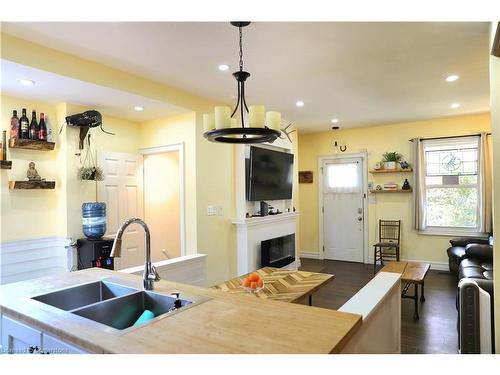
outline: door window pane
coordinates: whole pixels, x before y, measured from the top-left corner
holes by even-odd
[[[360,183],[358,173],[358,163],[341,163],[337,164],[331,164],[327,166],[326,181],[327,186],[327,190],[333,193],[347,193],[358,192],[361,190],[359,185]]]

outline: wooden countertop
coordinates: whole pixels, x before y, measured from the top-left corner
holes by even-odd
[[[338,353],[362,324],[361,316],[332,310],[282,302],[264,300],[245,295],[237,295],[161,280],[155,284],[155,292],[169,294],[175,291],[181,291],[181,297],[199,296],[208,300],[185,310],[150,323],[140,328],[123,333],[106,326],[31,299],[31,297],[74,285],[108,278],[112,281],[141,289],[142,277],[101,269],[94,268],[85,270],[4,285],[0,287],[0,312],[58,337],[62,340],[94,353]]]

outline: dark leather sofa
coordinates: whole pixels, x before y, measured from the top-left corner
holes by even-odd
[[[492,252],[491,247],[489,244],[489,239],[486,237],[461,237],[450,240],[451,247],[447,248],[447,252],[449,259],[449,267],[450,271],[458,276],[459,274],[459,266],[462,261],[467,258],[476,258],[476,251],[477,251],[478,258],[484,258],[485,255],[488,259],[488,250],[489,248],[490,257],[492,257]],[[476,249],[476,246],[470,246],[466,254],[466,249],[468,245],[486,245],[487,248]]]
[[[476,238],[457,238],[450,241],[451,247],[446,250],[449,258],[449,268],[451,272],[457,275],[459,283],[465,281],[474,283],[489,294],[493,303],[493,248],[490,244],[489,238],[481,237]],[[470,287],[461,291],[459,286],[457,293],[457,308],[459,315],[457,327],[460,335],[460,329],[469,331],[462,333],[461,345],[460,349],[461,353],[478,353],[480,349],[477,327],[478,315],[469,313],[472,311],[478,311],[477,304],[477,291],[471,291]],[[460,301],[460,295],[467,295],[468,292],[476,294],[466,300]],[[493,322],[494,314],[492,303],[491,308],[491,317]],[[459,317],[462,313],[462,321]],[[492,323],[492,335],[494,328]]]

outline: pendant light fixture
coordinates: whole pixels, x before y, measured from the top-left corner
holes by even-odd
[[[247,106],[245,95],[245,81],[251,74],[243,70],[242,28],[248,26],[251,22],[231,22],[231,24],[239,29],[239,70],[233,73],[237,82],[238,92],[236,105],[232,113],[230,107],[225,106],[215,107],[214,113],[203,114],[204,136],[207,140],[214,142],[242,144],[273,142],[281,135],[281,112],[270,111],[266,113],[264,105],[253,105]],[[239,125],[237,118],[239,114]]]

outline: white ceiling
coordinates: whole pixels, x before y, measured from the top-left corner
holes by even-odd
[[[279,110],[303,131],[327,130],[331,127],[330,118],[339,118],[341,127],[366,126],[489,111],[488,62],[488,23],[375,23],[329,22],[323,23],[257,22],[244,29],[244,51],[245,67],[252,75],[247,82],[247,103],[266,104],[269,109]],[[2,23],[3,32],[10,34],[200,95],[230,103],[236,91],[236,84],[230,73],[237,69],[238,50],[236,29],[227,23],[201,23],[189,22],[81,23]],[[453,83],[444,82],[445,77],[452,73],[458,74],[461,78]],[[216,66],[225,62],[232,67],[228,72],[220,72]],[[462,107],[450,110],[450,103],[459,102]],[[301,108],[295,106],[296,100],[304,100],[305,106]]]
[[[184,112],[188,110],[167,103],[98,85],[66,77],[1,59],[0,64],[1,73],[0,88],[3,94],[51,103],[66,102],[94,108],[104,114],[112,116],[139,122],[163,117]],[[24,86],[19,83],[19,79],[29,79],[35,81],[34,86]],[[134,106],[142,106],[145,110],[141,112],[134,110]]]

